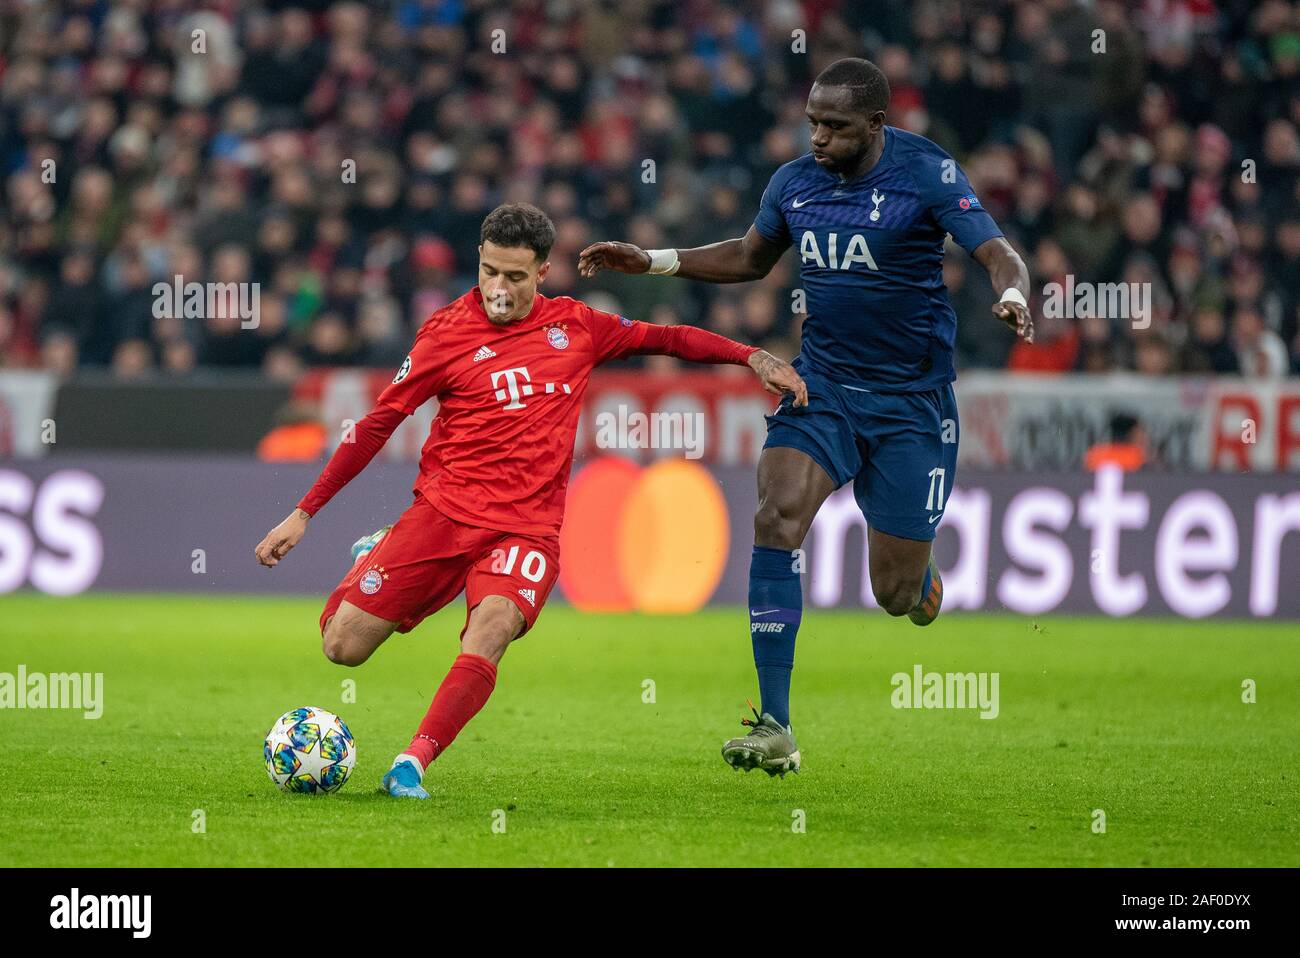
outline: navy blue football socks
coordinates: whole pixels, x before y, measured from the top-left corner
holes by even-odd
[[[789,697],[796,639],[802,613],[802,591],[793,552],[755,545],[752,552],[749,585],[749,598],[752,648],[758,677],[763,712],[769,714],[782,725],[789,726]]]

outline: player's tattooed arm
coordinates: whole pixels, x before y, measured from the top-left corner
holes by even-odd
[[[751,227],[745,236],[697,248],[676,250],[678,264],[673,276],[715,283],[732,283],[752,281],[766,277],[788,246],[771,242]],[[647,273],[652,266],[651,253],[634,245],[620,242],[598,242],[587,247],[579,255],[579,273],[585,277],[593,277],[603,268],[633,274]]]
[[[750,355],[747,362],[759,377],[766,390],[776,395],[793,394],[793,406],[807,406],[807,385],[791,364],[764,350],[760,349]]]
[[[994,289],[1005,291],[1016,290],[1027,304],[1029,298],[1030,280],[1026,265],[1007,240],[1002,237],[996,237],[983,243],[974,250],[972,255],[987,271]],[[1007,299],[1004,291],[1002,300],[992,307],[993,314],[1028,342],[1033,343],[1034,330],[1032,317],[1026,305],[1013,299]]]
[[[255,556],[260,564],[269,568],[277,564],[304,536],[311,515],[301,508],[296,508],[293,512],[267,534],[255,548]]]

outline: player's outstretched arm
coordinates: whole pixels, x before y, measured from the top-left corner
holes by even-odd
[[[357,424],[352,435],[339,445],[314,484],[291,514],[269,532],[255,548],[257,562],[268,568],[276,565],[305,535],[308,522],[339,490],[364,469],[406,416],[404,412],[381,403]]]
[[[765,389],[775,395],[793,394],[795,406],[805,406],[807,402],[807,386],[791,364],[764,350],[737,342],[713,332],[696,327],[683,325],[662,326],[653,324],[637,323],[630,326],[634,339],[608,357],[635,354],[661,354],[699,363],[748,365],[757,374]]]
[[[578,267],[581,275],[590,278],[604,268],[631,274],[654,273],[716,283],[734,283],[758,280],[767,275],[788,246],[771,242],[751,226],[744,237],[690,249],[648,251],[628,243],[604,241],[590,245],[580,253]]]
[[[973,256],[987,271],[994,288],[1003,290],[999,302],[992,307],[992,313],[1028,342],[1033,343],[1033,322],[1027,306],[1030,280],[1026,264],[1004,237],[995,237],[984,242],[973,251]]]

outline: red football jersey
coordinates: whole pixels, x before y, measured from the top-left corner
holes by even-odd
[[[419,331],[410,354],[378,402],[408,415],[433,396],[439,398],[439,411],[422,452],[417,490],[446,515],[470,525],[534,535],[559,535],[582,401],[591,369],[602,362],[644,351],[666,352],[706,361],[744,363],[753,349],[691,327],[665,327],[638,322],[595,309],[573,298],[537,296],[526,318],[502,327],[491,322],[483,308],[480,290],[476,287],[432,315]]]

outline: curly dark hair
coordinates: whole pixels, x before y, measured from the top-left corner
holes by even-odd
[[[512,203],[496,207],[483,221],[480,233],[480,243],[488,242],[505,247],[525,247],[533,250],[538,260],[546,260],[555,241],[556,231],[551,219],[539,208],[527,203]]]

